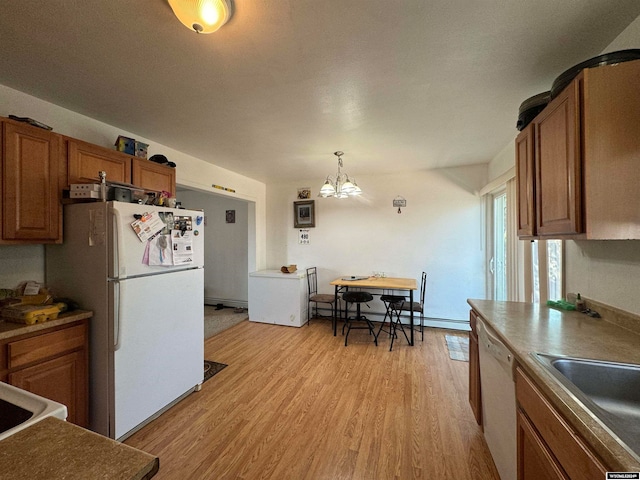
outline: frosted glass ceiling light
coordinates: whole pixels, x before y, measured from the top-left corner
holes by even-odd
[[[362,194],[362,190],[356,184],[355,179],[351,180],[347,174],[342,172],[343,162],[341,157],[345,154],[341,151],[333,152],[338,158],[338,171],[335,177],[331,176],[328,176],[324,184],[320,190],[319,196],[325,198],[329,197],[338,198],[347,198],[350,196],[357,196]]]
[[[231,0],[167,0],[177,18],[188,28],[198,33],[211,33],[216,31],[226,23],[232,16]]]

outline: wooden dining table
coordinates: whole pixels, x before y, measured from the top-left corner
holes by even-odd
[[[333,332],[335,337],[337,333],[337,314],[338,296],[341,291],[348,291],[349,288],[358,288],[366,291],[371,290],[380,290],[398,292],[407,292],[409,297],[410,313],[410,345],[414,346],[414,316],[413,305],[414,291],[417,290],[417,279],[409,278],[381,277],[372,276],[366,277],[343,276],[329,283],[334,286],[335,296],[333,322]],[[380,295],[384,294],[381,291]]]

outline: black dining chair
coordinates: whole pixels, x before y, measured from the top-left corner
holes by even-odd
[[[370,292],[354,291],[348,291],[343,294],[342,299],[345,303],[345,308],[346,312],[345,319],[346,325],[342,326],[347,328],[345,339],[345,346],[347,346],[349,333],[353,329],[367,329],[371,335],[373,335],[375,344],[377,347],[377,335],[373,323],[365,316],[361,314],[361,303],[367,303],[373,300],[373,296]],[[356,303],[356,317],[349,317],[348,312],[348,307],[349,303]],[[357,322],[364,322],[366,326],[353,326]]]
[[[307,323],[309,326],[312,312],[311,303],[315,303],[315,317],[318,317],[318,303],[323,303],[330,304],[333,315],[335,299],[335,295],[331,294],[317,294],[317,267],[306,268],[308,288],[308,319]]]
[[[391,336],[393,333],[394,314],[395,316],[397,314],[394,306],[406,300],[406,297],[401,295],[394,295],[392,291],[384,290],[380,298],[385,307],[385,315],[377,333],[378,337],[383,330]],[[387,319],[389,319],[388,330],[384,330],[387,324]]]
[[[427,276],[426,272],[422,272],[421,279],[419,301],[413,301],[413,307],[414,317],[417,312],[420,320],[419,329],[421,336],[421,341],[424,341],[424,307],[426,287],[426,280]],[[401,312],[410,312],[412,308],[412,303],[405,300],[404,301],[393,304],[393,308],[395,309],[397,314],[396,319],[395,326],[393,330],[395,333],[395,329],[400,321]],[[410,328],[414,328],[413,324]]]

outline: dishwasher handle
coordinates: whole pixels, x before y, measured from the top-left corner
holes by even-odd
[[[511,352],[487,325],[479,319],[477,319],[477,324],[478,336],[480,347],[486,352],[490,354],[502,363],[511,366],[513,362],[513,356]]]

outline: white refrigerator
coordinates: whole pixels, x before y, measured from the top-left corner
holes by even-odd
[[[64,244],[46,247],[46,283],[56,296],[72,298],[84,309],[92,310],[94,315],[90,323],[90,429],[113,439],[122,440],[201,385],[203,380],[204,340],[204,269],[204,212],[118,202],[99,202],[68,205],[64,207]],[[144,219],[150,222],[163,221],[163,231],[149,239],[145,238],[144,222],[133,223],[146,213]],[[151,228],[146,234],[154,235]]]

